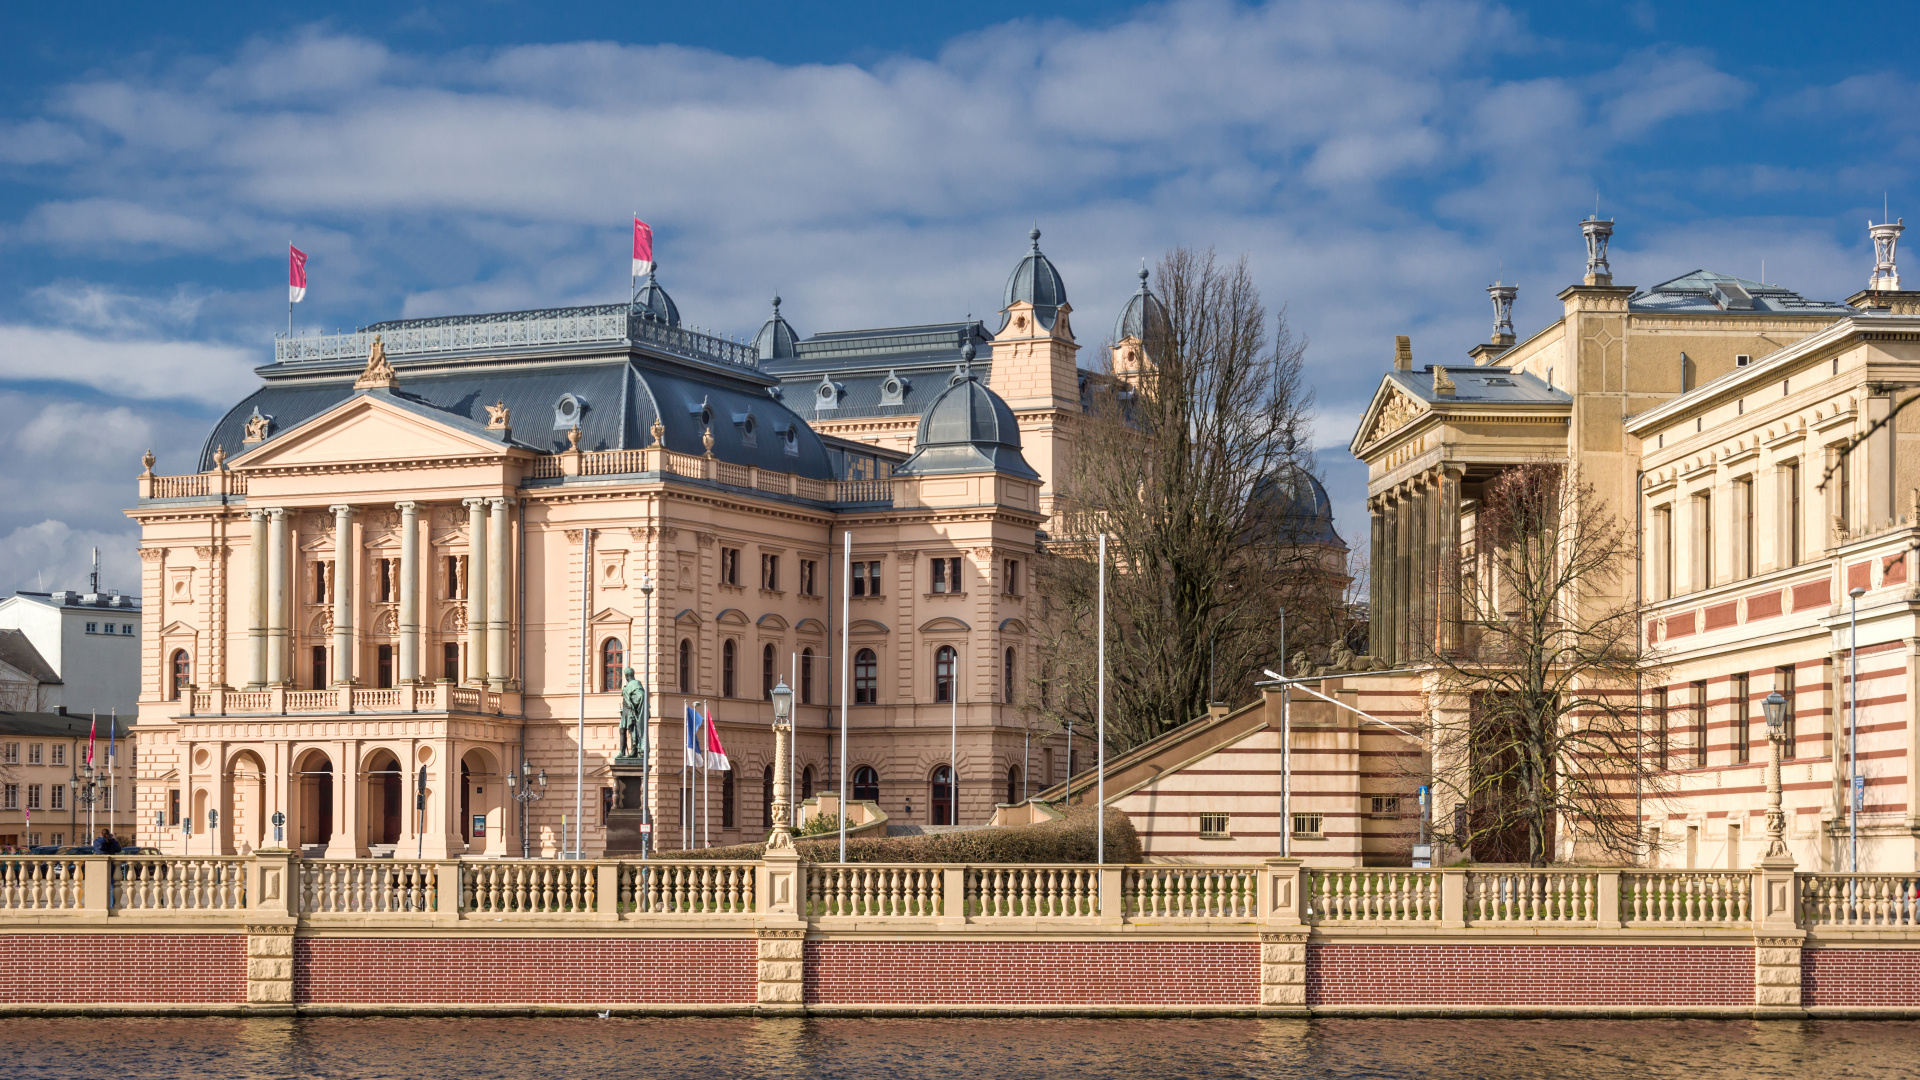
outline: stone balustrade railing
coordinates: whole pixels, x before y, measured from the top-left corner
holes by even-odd
[[[711,481],[734,487],[794,496],[820,502],[891,504],[894,492],[892,479],[829,481],[721,461],[716,458],[680,453],[656,446],[641,449],[598,451],[566,451],[537,458],[529,465],[528,479],[557,479],[569,477],[599,477],[659,474]]]
[[[1014,922],[1085,926],[1168,925],[1529,929],[1534,928],[1756,930],[1760,872],[1620,869],[1322,869],[1276,860],[1251,866],[795,864],[793,916],[826,927],[865,924],[990,927]],[[743,861],[300,859],[287,852],[265,851],[252,856],[0,856],[0,918],[127,917],[251,918],[264,907],[303,921],[439,922],[452,920],[655,921],[750,928],[769,913],[768,863]],[[1791,876],[1792,925],[1813,931],[1892,930],[1920,934],[1920,874],[1800,874]]]
[[[504,694],[483,688],[424,684],[383,688],[338,687],[324,690],[294,690],[282,687],[259,690],[196,689],[182,695],[186,716],[333,714],[366,713],[410,713],[432,711],[458,711],[499,715],[508,705]]]

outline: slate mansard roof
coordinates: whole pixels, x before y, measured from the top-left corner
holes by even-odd
[[[1766,284],[1701,269],[1689,273],[1634,294],[1629,301],[1629,310],[1636,312],[1704,314],[1710,313],[1820,315],[1836,317],[1857,314],[1857,310],[1843,303],[1808,299],[1784,287]]]
[[[895,470],[895,475],[920,476],[993,470],[1038,481],[1039,476],[1023,458],[1017,420],[1002,398],[983,385],[964,365],[951,376],[949,384],[921,416],[913,455]]]
[[[983,379],[990,378],[992,336],[980,321],[968,321],[865,330],[826,332],[795,342],[794,356],[762,360],[761,369],[780,381],[779,398],[803,418],[820,421],[862,417],[917,417],[947,388],[947,381],[969,343],[975,348],[974,372]]]

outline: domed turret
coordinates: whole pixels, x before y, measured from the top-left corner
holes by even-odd
[[[1334,529],[1332,501],[1322,483],[1303,467],[1289,463],[1255,481],[1249,496],[1249,518],[1256,522],[1251,540],[1284,544],[1323,545],[1345,548],[1346,544]]]
[[[1054,266],[1039,249],[1040,230],[1036,226],[1030,231],[1031,249],[1014,270],[1007,285],[1002,313],[1007,316],[1002,325],[1003,332],[1011,317],[1007,312],[1018,301],[1033,305],[1036,320],[1043,328],[1053,329],[1060,308],[1068,303],[1063,281]]]
[[[772,315],[759,331],[754,343],[760,360],[771,360],[797,357],[797,334],[780,313],[781,298],[775,295],[772,302]]]
[[[679,327],[681,319],[677,307],[664,289],[656,282],[659,263],[655,262],[649,272],[646,282],[635,295],[632,302],[633,313],[641,317],[661,322],[671,327]]]
[[[1148,286],[1149,272],[1144,263],[1138,272],[1139,288],[1130,298],[1117,319],[1112,338],[1116,343],[1130,339],[1145,341],[1156,331],[1164,328],[1166,316],[1164,307]]]
[[[978,381],[969,368],[974,352],[970,341],[962,349],[962,360],[946,388],[921,415],[912,456],[893,471],[899,476],[996,471],[1035,480],[1040,478],[1020,453],[1021,443],[1017,422],[1009,406],[996,394]]]

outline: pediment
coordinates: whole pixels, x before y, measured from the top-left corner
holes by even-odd
[[[1390,379],[1383,379],[1381,386],[1362,421],[1359,429],[1361,433],[1353,442],[1352,449],[1357,451],[1410,424],[1428,409],[1399,388]]]
[[[800,633],[815,634],[825,634],[825,626],[819,619],[809,617],[803,619],[795,625],[795,630]]]
[[[357,395],[232,460],[230,467],[237,470],[317,467],[485,456],[507,456],[514,448],[474,431],[466,430],[451,415],[443,422],[424,406],[404,405],[375,392]]]
[[[744,626],[750,624],[747,616],[739,609],[730,608],[722,611],[716,615],[715,621],[719,623]]]
[[[852,634],[885,634],[890,632],[888,627],[876,621],[863,619],[855,620],[848,625],[848,632]]]
[[[631,617],[625,613],[615,608],[606,608],[595,614],[591,620],[593,624],[608,623],[626,623],[631,622]]]
[[[970,630],[970,626],[965,622],[955,618],[942,616],[930,620],[919,628],[920,632],[951,632],[955,631],[964,632]]]
[[[783,630],[788,629],[788,625],[784,618],[775,613],[768,613],[759,618],[756,623],[761,629],[776,630]]]
[[[676,623],[684,623],[696,626],[700,625],[702,621],[697,612],[691,608],[686,608],[677,613],[672,620]]]

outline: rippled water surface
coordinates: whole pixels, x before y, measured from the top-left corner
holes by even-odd
[[[1614,1080],[1647,1077],[1725,1078],[1912,1077],[1920,1074],[1920,1022],[1864,1022],[1380,1020],[774,1019],[105,1019],[0,1019],[0,1077],[196,1078],[386,1077],[536,1080],[589,1077],[777,1077],[781,1079],[929,1077],[1012,1078],[1125,1077],[1135,1080],[1198,1077],[1560,1078]]]

